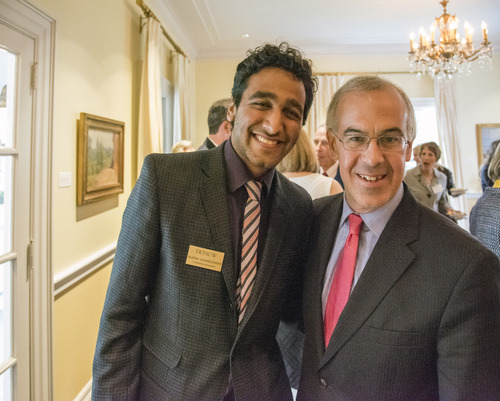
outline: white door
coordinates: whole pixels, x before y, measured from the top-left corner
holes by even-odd
[[[31,199],[32,155],[32,113],[31,74],[34,56],[34,40],[5,25],[0,22],[0,258],[0,401],[22,401],[31,399],[30,362],[30,321],[31,233],[32,211]]]

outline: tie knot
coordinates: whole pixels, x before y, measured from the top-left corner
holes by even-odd
[[[254,180],[249,180],[245,185],[248,195],[251,200],[259,201],[261,196],[262,185],[261,183]]]
[[[349,224],[349,234],[358,235],[359,235],[360,228],[363,222],[362,218],[359,215],[352,213],[348,216]]]

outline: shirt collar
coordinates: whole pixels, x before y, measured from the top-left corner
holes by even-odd
[[[385,204],[374,211],[369,213],[360,214],[364,223],[363,230],[367,229],[371,232],[378,238],[379,238],[390,218],[402,200],[404,192],[403,184],[401,184],[394,197]],[[344,225],[350,213],[355,213],[350,207],[347,202],[344,194],[343,210],[340,222],[340,226]]]
[[[253,179],[249,170],[243,161],[235,151],[231,140],[226,140],[224,148],[224,156],[227,168],[228,186],[231,193],[243,186],[249,181]],[[271,168],[259,181],[264,184],[267,191],[263,191],[264,195],[270,189],[275,173],[275,169]]]

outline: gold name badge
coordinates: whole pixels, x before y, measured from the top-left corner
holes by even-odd
[[[191,245],[190,244],[188,254],[186,260],[186,264],[193,266],[211,270],[219,272],[221,271],[224,255],[225,253]]]

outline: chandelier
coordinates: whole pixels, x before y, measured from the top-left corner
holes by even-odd
[[[419,31],[419,42],[416,44],[414,32],[410,33],[410,45],[411,51],[409,52],[410,70],[419,77],[423,74],[427,74],[434,78],[442,79],[444,77],[451,79],[455,76],[469,75],[472,61],[478,60],[479,66],[491,65],[492,59],[492,47],[488,39],[487,24],[483,21],[481,25],[483,42],[477,50],[472,42],[473,29],[466,20],[464,24],[465,35],[461,40],[458,30],[459,19],[447,13],[446,7],[449,0],[442,0],[443,13],[440,17],[436,18],[430,27],[430,38],[426,33],[422,26]],[[439,31],[439,41],[436,43],[437,37]]]

